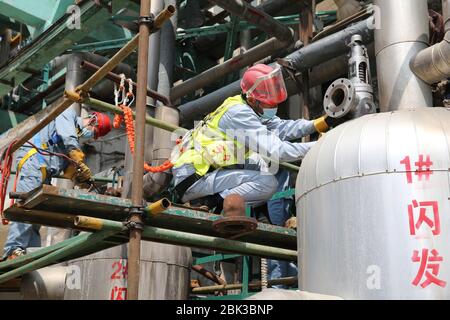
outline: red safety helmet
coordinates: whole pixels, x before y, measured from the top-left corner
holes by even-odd
[[[98,112],[93,112],[90,114],[90,118],[89,125],[92,125],[94,128],[94,138],[97,139],[100,137],[104,136],[110,132],[112,128],[111,122],[109,117],[106,114]]]
[[[280,67],[275,68],[262,64],[257,64],[257,65],[250,67],[244,74],[240,84],[242,91],[247,97],[251,97],[269,106],[275,107],[280,103],[287,99],[287,92],[283,76]]]

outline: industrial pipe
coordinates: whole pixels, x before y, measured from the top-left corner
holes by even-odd
[[[51,105],[32,116],[26,119],[2,136],[0,140],[0,150],[3,151],[10,145],[14,143],[12,147],[11,151],[14,152],[37,133],[68,108],[74,101],[68,98],[61,97]],[[133,52],[137,44],[138,37],[136,36],[123,47],[82,85],[78,86],[76,90],[80,92],[82,91],[87,92],[109,72],[113,70],[117,65]]]
[[[288,61],[290,66],[300,72],[304,71],[348,52],[348,43],[353,35],[358,34],[362,35],[362,43],[367,44],[373,42],[373,30],[369,27],[373,25],[373,17],[369,18],[354,24],[334,34],[321,39],[289,55],[284,59]],[[179,106],[180,114],[182,122],[191,122],[197,117],[201,117],[212,111],[220,105],[226,98],[240,93],[240,79],[218,90],[198,99]]]
[[[171,99],[175,101],[175,100],[216,81],[231,73],[247,66],[253,63],[271,55],[277,51],[287,46],[289,43],[282,42],[275,38],[272,38],[252,48],[245,52],[207,70],[198,75],[183,82],[183,83],[172,88],[171,93]]]
[[[157,84],[157,90],[165,95],[170,96],[170,91],[173,85],[174,65],[175,58],[176,38],[178,16],[176,12],[169,21],[162,28],[160,33],[161,41],[158,47],[159,53],[159,58],[157,72],[158,83]],[[172,150],[175,144],[172,134],[164,130],[157,128],[153,130],[152,142],[152,165],[157,166],[161,165],[170,158]],[[155,111],[155,119],[175,126],[179,126],[179,112],[177,108],[171,108],[159,105]],[[170,181],[172,177],[170,172],[163,172],[159,174],[152,175],[152,179],[159,185],[167,185]],[[166,4],[176,5],[176,0],[165,0]],[[143,188],[146,188],[145,183]]]
[[[373,29],[369,27],[373,25],[373,19],[371,16],[370,18],[363,20],[351,25],[344,29],[331,35],[316,41],[287,56],[285,59],[289,62],[290,66],[300,72],[348,52],[348,44],[353,35],[360,35],[362,38],[362,44],[366,44],[371,43],[374,39]]]
[[[430,85],[441,81],[450,77],[450,0],[443,0],[442,3],[443,16],[445,25],[445,34],[444,39],[440,42],[419,52],[413,59],[411,63],[411,67],[414,73],[421,79]]]
[[[375,42],[380,110],[384,112],[405,109],[427,107],[432,107],[432,93],[430,87],[416,76],[411,70],[410,63],[413,57],[428,46],[429,38],[429,24],[427,2],[422,0],[375,0],[374,4],[381,10],[376,16],[379,20],[380,28],[375,29]]]
[[[22,278],[20,290],[24,300],[63,300],[66,283],[67,274],[70,272],[69,267],[65,266],[51,266],[53,267],[48,267],[25,274]]]
[[[142,237],[146,240],[186,246],[202,248],[226,252],[236,253],[246,255],[256,256],[289,261],[297,261],[297,251],[244,242],[216,237],[196,234],[154,227],[143,225]],[[77,216],[74,223],[76,227],[89,228],[95,226],[101,225],[101,229],[95,229],[104,231],[119,232],[126,230],[122,222],[82,216]]]
[[[205,294],[224,291],[242,289],[243,284],[239,283],[237,284],[229,284],[192,288],[191,292],[197,294]],[[268,286],[279,285],[283,285],[292,286],[297,285],[298,277],[285,277],[287,278],[272,279],[268,281]],[[261,281],[256,281],[248,284],[250,289],[257,289],[262,287]]]
[[[282,42],[288,43],[292,42],[293,36],[292,32],[289,28],[277,21],[272,17],[268,14],[252,6],[246,2],[241,0],[208,0],[214,3],[233,14],[242,18],[246,20],[250,23],[256,25],[260,29],[266,33],[273,36]]]
[[[171,106],[171,103],[169,97],[164,96],[157,92],[148,88],[147,89],[147,96],[151,97],[157,100],[162,102],[163,104],[167,106]],[[96,65],[95,64],[85,60],[83,60],[80,65],[83,69],[89,70],[96,71],[100,69],[100,67]],[[118,74],[111,72],[110,72],[104,77],[112,81],[117,84],[120,84],[121,78]],[[136,89],[137,84],[133,81],[131,82],[132,86],[135,91]]]

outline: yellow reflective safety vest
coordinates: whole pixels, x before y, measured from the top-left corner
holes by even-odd
[[[191,130],[187,132],[179,144],[173,150],[171,156],[171,161],[174,165],[174,169],[186,164],[191,164],[195,167],[196,173],[201,176],[205,175],[211,168],[216,169],[243,163],[249,156],[251,151],[246,150],[245,146],[231,138],[227,136],[226,132],[219,129],[219,123],[222,117],[232,106],[246,103],[240,95],[227,98],[221,106],[207,116]]]

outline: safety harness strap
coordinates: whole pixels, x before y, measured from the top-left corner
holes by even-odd
[[[45,181],[47,176],[47,172],[46,168],[45,161],[42,155],[38,153],[38,150],[34,148],[31,148],[19,162],[17,166],[17,171],[16,175],[19,176],[21,170],[26,161],[28,161],[35,153],[41,166],[40,167],[41,172],[42,176],[42,181]],[[41,144],[40,134],[37,134],[34,138],[34,144],[38,146],[40,145],[43,150],[49,149],[47,143],[45,143]]]

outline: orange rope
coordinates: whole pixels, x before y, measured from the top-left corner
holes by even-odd
[[[135,132],[134,128],[132,111],[130,107],[124,105],[120,105],[121,110],[123,111],[123,115],[116,114],[114,118],[113,125],[115,129],[119,128],[122,121],[125,123],[125,126],[129,144],[131,153],[134,154],[135,138]],[[159,166],[151,166],[144,162],[144,169],[149,172],[155,173],[156,172],[163,172],[173,167],[173,164],[168,160]]]

